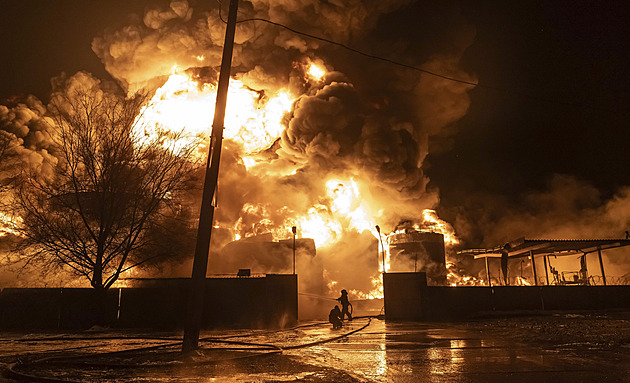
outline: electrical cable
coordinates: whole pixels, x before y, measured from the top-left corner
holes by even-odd
[[[384,57],[370,54],[344,44],[332,40],[296,30],[286,25],[269,20],[255,17],[246,19],[238,20],[237,24],[246,22],[259,21],[283,28],[296,34],[337,46],[369,58],[378,60],[409,69],[417,71],[437,77],[451,81],[476,86],[484,86],[477,83],[459,79],[444,75],[424,69],[392,60]],[[219,0],[219,19],[226,24],[228,22],[223,19],[221,11],[221,3]]]
[[[546,104],[550,103],[574,107],[587,108],[593,110],[597,110],[609,113],[620,113],[620,111],[606,108],[598,107],[594,105],[580,102],[565,101],[557,98],[551,99],[547,99],[512,89],[502,87],[487,85],[482,83],[469,81],[448,76],[435,72],[430,71],[422,68],[397,61],[381,56],[370,54],[336,41],[296,30],[286,25],[262,18],[255,18],[238,20],[236,24],[253,21],[258,21],[267,23],[287,30],[296,34],[331,44],[345,49],[368,58],[377,60],[408,69],[423,73],[450,81],[473,86],[479,88],[495,91]],[[217,0],[219,4],[219,19],[224,23],[228,23],[222,18],[221,7],[221,2]]]

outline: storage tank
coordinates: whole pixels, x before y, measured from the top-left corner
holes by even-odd
[[[443,234],[427,231],[421,231],[413,229],[405,229],[404,231],[400,231],[393,233],[388,236],[388,240],[390,255],[390,267],[388,271],[397,272],[407,272],[411,271],[424,272],[427,274],[427,281],[429,285],[446,285],[446,281],[447,271],[446,272],[444,237]]]

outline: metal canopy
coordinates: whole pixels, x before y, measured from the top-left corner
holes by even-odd
[[[565,255],[586,254],[600,250],[621,247],[630,245],[630,239],[611,239],[569,240],[550,240],[540,239],[532,240],[521,238],[505,245],[487,249],[469,249],[458,251],[458,254],[467,255],[473,255],[475,259],[479,258],[496,257],[501,257],[503,252],[507,251],[509,257],[523,257],[540,254],[561,256]]]

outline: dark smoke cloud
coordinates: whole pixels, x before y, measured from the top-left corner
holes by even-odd
[[[630,201],[627,190],[623,189],[610,200],[604,200],[598,190],[588,183],[568,175],[556,175],[549,180],[547,190],[525,192],[517,203],[490,197],[478,201],[476,210],[471,209],[468,215],[460,215],[460,222],[476,221],[477,232],[465,231],[466,224],[455,224],[463,229],[457,230],[465,240],[479,242],[486,246],[495,246],[520,237],[549,239],[594,238],[619,238],[630,224]]]
[[[626,187],[620,189],[612,198],[606,199],[597,189],[587,182],[568,175],[557,175],[550,178],[546,191],[527,191],[516,202],[491,196],[472,196],[465,204],[466,210],[460,209],[454,224],[455,229],[468,247],[495,247],[523,237],[530,239],[588,239],[625,238],[625,231],[630,229],[630,188]],[[606,272],[619,277],[629,272],[630,250],[626,248],[603,251],[606,264],[613,266]],[[574,257],[557,258],[574,269],[576,264]],[[599,265],[590,265],[590,270],[599,270]]]
[[[46,109],[42,102],[33,96],[29,96],[22,100],[10,102],[6,105],[0,105],[0,134],[7,145],[7,149],[3,155],[0,167],[0,182],[5,183],[19,175],[22,170],[29,172],[32,176],[49,177],[56,160],[52,154],[53,146],[53,123],[49,118],[45,117]]]
[[[260,164],[247,170],[237,146],[226,139],[222,158],[215,224],[221,227],[213,237],[213,249],[220,249],[230,240],[230,232],[246,237],[284,228],[292,224],[288,219],[304,215],[316,205],[323,216],[333,217],[324,182],[330,178],[355,179],[360,185],[362,198],[374,207],[384,231],[393,229],[402,217],[418,217],[424,208],[436,207],[439,199],[437,189],[427,189],[429,180],[422,167],[431,147],[453,133],[455,122],[465,114],[469,105],[468,91],[471,86],[365,59],[338,48],[260,21],[239,23],[236,32],[232,74],[262,95],[287,88],[298,98],[283,123],[285,130],[279,140],[259,155]],[[183,0],[159,3],[124,27],[108,30],[93,40],[93,49],[111,74],[130,90],[163,82],[175,65],[181,70],[208,67],[213,74],[220,62],[225,26],[218,18],[217,9],[199,11]],[[388,35],[384,44],[373,31],[378,29],[382,17],[397,11],[404,13],[411,2],[406,0],[365,1],[361,0],[338,1],[292,0],[281,1],[253,0],[239,2],[239,19],[266,18],[301,31],[346,44],[382,52],[384,56],[447,75],[473,81],[474,77],[460,69],[459,60],[474,34],[467,28],[455,28],[443,39],[451,41],[435,50],[409,43],[423,32],[411,31],[409,36]],[[376,272],[376,239],[366,231],[362,234],[351,228],[349,221],[340,220],[342,231],[334,248],[317,249],[326,278],[348,289],[371,289],[370,276]],[[305,78],[305,70],[311,61],[326,66],[328,73],[321,81]],[[456,26],[464,22],[453,16],[447,24]],[[227,1],[223,1],[223,17],[227,17]],[[308,278],[316,281],[320,275]],[[357,267],[350,271],[350,263]]]

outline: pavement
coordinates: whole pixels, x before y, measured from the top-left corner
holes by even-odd
[[[630,346],[626,341],[605,347],[595,342],[544,342],[532,329],[530,320],[502,320],[500,329],[491,321],[478,321],[473,324],[394,322],[373,318],[360,318],[344,324],[342,330],[333,330],[329,324],[318,322],[303,323],[295,329],[268,331],[237,330],[204,332],[201,337],[213,337],[213,342],[201,342],[205,352],[184,360],[178,359],[177,334],[109,331],[75,334],[4,334],[0,342],[0,363],[5,370],[19,359],[26,363],[13,368],[23,374],[41,377],[53,377],[58,381],[115,382],[348,382],[630,382]],[[107,352],[169,344],[171,349],[158,355],[153,351],[148,355],[103,356]],[[36,362],[43,357],[84,357],[91,365],[76,362],[48,363]],[[552,332],[563,327],[556,317],[545,320]],[[625,317],[615,322],[625,332],[630,323]],[[583,326],[599,323],[584,317]],[[17,381],[6,377],[5,382]],[[564,324],[571,318],[562,318]]]
[[[619,354],[613,352],[592,350],[572,351],[544,348],[530,344],[526,337],[520,342],[446,324],[394,323],[374,321],[366,330],[337,342],[312,347],[308,353],[301,351],[297,354],[301,360],[324,366],[332,366],[349,372],[358,381],[387,382],[607,382],[630,382],[630,349],[620,350]]]

